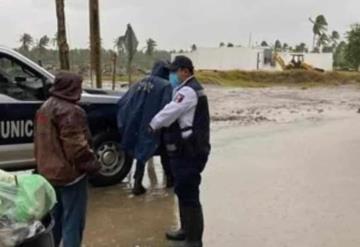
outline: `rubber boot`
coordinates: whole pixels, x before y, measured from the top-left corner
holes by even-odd
[[[166,233],[166,237],[168,240],[177,241],[184,241],[186,240],[185,225],[184,210],[183,206],[179,205],[180,226],[180,227],[178,230],[174,231],[170,231]]]
[[[174,179],[171,173],[169,174],[167,174],[166,177],[166,188],[170,188],[174,187]]]
[[[132,192],[135,196],[139,196],[144,194],[146,193],[146,189],[145,188],[142,184],[142,179],[137,179],[139,178],[135,179],[134,186],[132,190]]]
[[[202,242],[202,238],[204,229],[204,222],[202,208],[201,206],[197,207],[188,207],[184,209],[185,216],[186,232],[186,240],[184,246],[185,247],[201,247],[203,246]]]
[[[144,177],[145,169],[145,163],[138,161],[136,163],[136,168],[134,178],[134,187],[132,191],[132,192],[135,196],[139,196],[146,193],[146,190],[142,184],[142,181]]]

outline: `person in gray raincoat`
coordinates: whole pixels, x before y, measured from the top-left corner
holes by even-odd
[[[136,171],[134,177],[135,181],[134,183],[133,194],[138,195],[145,193],[146,191],[142,184],[142,180],[144,175],[145,163],[156,153],[160,152],[162,164],[167,178],[167,187],[172,187],[172,177],[169,166],[167,161],[166,152],[162,152],[160,139],[161,134],[156,135],[152,135],[147,131],[147,127],[154,116],[168,103],[172,100],[172,96],[173,88],[169,81],[169,64],[163,60],[156,62],[150,75],[131,86],[128,92],[122,97],[118,103],[119,108],[117,121],[122,137],[121,145],[126,152],[131,155],[137,160]]]

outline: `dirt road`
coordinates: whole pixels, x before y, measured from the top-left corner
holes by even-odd
[[[281,112],[294,108],[299,109],[298,113],[286,113],[287,118],[282,121],[276,117],[270,121],[249,122],[233,121],[215,121],[213,135],[213,152],[203,179],[202,196],[206,220],[205,247],[236,247],[240,246],[253,247],[277,247],[281,246],[298,247],[337,247],[341,246],[352,247],[360,246],[360,196],[359,192],[360,184],[359,154],[360,144],[360,115],[356,114],[357,91],[346,89],[331,94],[320,91],[309,91],[304,94],[299,91],[270,91],[266,98],[252,97],[264,93],[257,91],[245,91],[250,95],[246,104],[246,100],[233,96],[245,104],[233,103],[233,107],[248,112],[248,106],[263,110],[257,115],[277,110]],[[115,246],[125,247],[136,246],[160,247],[172,245],[164,240],[163,232],[170,225],[176,225],[175,199],[171,191],[162,189],[162,176],[160,165],[156,164],[154,173],[150,168],[150,179],[146,182],[150,190],[146,196],[137,198],[131,197],[127,183],[115,187],[91,189],[91,199],[85,245],[90,247]],[[218,101],[212,97],[212,110],[231,104],[234,100],[222,102],[220,95]],[[308,108],[324,110],[309,113]],[[288,95],[282,98],[275,95],[284,95]],[[323,97],[328,98],[325,103]],[[226,95],[229,91],[221,94]]]

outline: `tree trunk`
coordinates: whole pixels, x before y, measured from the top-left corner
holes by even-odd
[[[132,63],[129,59],[127,67],[128,75],[128,82],[130,86],[132,83],[132,72],[131,65]]]
[[[90,26],[90,38],[91,60],[91,71],[95,71],[96,81],[96,87],[101,89],[102,85],[102,80],[101,57],[101,44],[100,31],[99,8],[99,4],[98,0],[89,0],[89,4]]]
[[[116,78],[116,69],[117,59],[117,55],[115,51],[112,56],[112,62],[113,66],[112,71],[112,90],[115,90]]]
[[[70,70],[69,53],[69,47],[67,41],[66,32],[65,15],[65,11],[64,0],[56,0],[57,25],[58,27],[57,35],[57,39],[59,50],[60,69],[63,70]]]
[[[316,47],[316,35],[314,32],[313,41],[313,52],[315,52],[315,47],[316,49],[315,45]]]

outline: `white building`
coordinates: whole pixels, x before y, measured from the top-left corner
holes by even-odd
[[[274,71],[281,70],[281,66],[272,66],[270,62],[272,59],[272,54],[268,50],[261,47],[257,48],[235,47],[222,47],[220,48],[198,48],[196,51],[179,54],[172,54],[172,59],[178,55],[184,55],[192,59],[197,70],[243,70],[247,71],[258,70],[272,70]],[[333,70],[333,58],[332,53],[304,53],[304,62],[314,67],[328,71]],[[291,61],[292,57],[291,53],[281,52],[279,54],[287,64]]]

